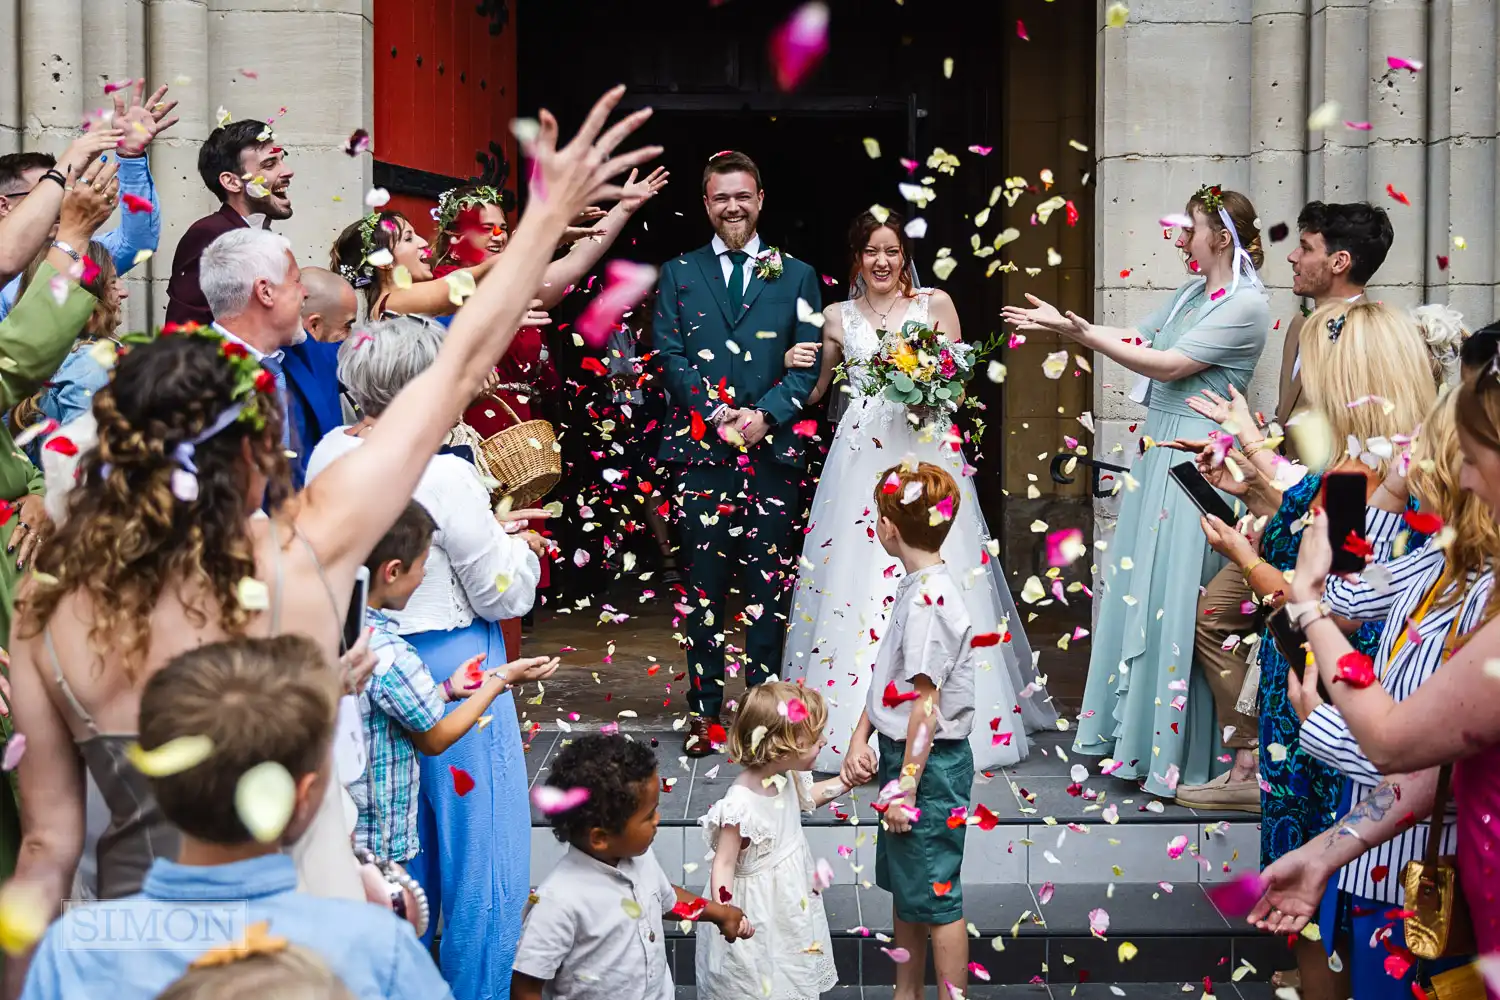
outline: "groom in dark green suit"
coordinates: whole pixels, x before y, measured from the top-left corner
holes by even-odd
[[[800,546],[801,488],[805,465],[805,439],[794,431],[804,403],[817,381],[818,367],[787,369],[784,355],[795,342],[820,342],[821,332],[810,320],[822,310],[816,271],[764,244],[756,232],[763,196],[759,170],[749,156],[731,150],[711,157],[703,175],[704,205],[716,235],[710,244],[666,263],[661,270],[653,329],[655,346],[671,405],[658,458],[673,465],[688,586],[686,624],[691,722],[686,751],[694,757],[710,753],[710,728],[720,721],[725,669],[725,600],[732,591],[743,597],[746,649],[734,656],[752,686],[780,672],[790,587],[795,583]]]

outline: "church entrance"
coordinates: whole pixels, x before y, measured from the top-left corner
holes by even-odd
[[[546,106],[569,128],[581,119],[593,97],[617,81],[628,85],[625,109],[649,105],[657,112],[633,141],[663,144],[672,184],[645,209],[615,248],[620,258],[658,263],[702,245],[712,236],[701,204],[701,169],[712,154],[731,147],[752,155],[762,171],[766,197],[760,228],[763,239],[810,263],[824,277],[824,303],[847,298],[849,223],[874,203],[928,218],[930,229],[915,251],[919,278],[930,285],[939,248],[948,247],[960,265],[943,285],[958,302],[966,339],[982,341],[999,331],[998,309],[1024,287],[1073,309],[1092,304],[1092,249],[1088,226],[1061,231],[1063,212],[1041,225],[1022,211],[1040,199],[1032,194],[1012,211],[999,199],[982,239],[989,244],[1004,225],[1026,231],[1021,241],[990,258],[972,254],[975,214],[995,202],[1009,175],[1023,175],[1037,191],[1042,168],[1049,168],[1082,212],[1092,207],[1081,168],[1065,176],[1068,138],[1092,139],[1093,37],[1056,11],[1028,8],[1035,51],[1018,51],[1014,1],[942,16],[928,6],[832,0],[829,54],[793,94],[778,91],[766,53],[767,32],[798,6],[781,0],[756,4],[658,0],[645,15],[619,21],[619,5],[596,0],[512,4],[517,104],[525,114]],[[546,701],[561,710],[590,705],[605,722],[623,711],[660,720],[682,712],[685,659],[678,646],[679,620],[661,580],[658,548],[640,505],[601,489],[600,470],[618,460],[598,431],[601,400],[574,382],[554,419],[563,425],[568,476],[555,494],[569,510],[554,530],[565,556],[527,637],[528,652],[572,651],[564,659],[605,667],[560,673]],[[1046,460],[1088,404],[1086,379],[1063,386],[1033,377],[1050,345],[1036,343],[994,355],[1022,376],[1000,385],[980,378],[970,387],[985,404],[975,483],[1014,591],[1039,571],[1041,538],[1027,527],[1041,516],[1062,524],[1091,522],[1088,500],[1048,481]],[[1033,645],[1070,674],[1086,645],[1065,653],[1055,646],[1058,635],[1088,621],[1087,603],[1050,608],[1030,626]],[[898,194],[898,183],[934,176],[937,199],[920,214]],[[1005,273],[987,274],[987,264],[1002,258],[1038,268],[1024,286]],[[941,173],[926,164],[936,147],[958,158],[957,170]],[[563,336],[555,338],[566,371],[582,362]],[[1063,249],[1066,266],[1049,265],[1049,245]],[[554,319],[569,323],[578,304],[565,303]],[[1081,116],[1064,114],[1084,93]],[[576,516],[583,498],[595,521]],[[1027,73],[1025,87],[1013,86],[1019,66]],[[581,570],[573,556],[581,550],[590,554]],[[1049,78],[1058,85],[1027,92]]]

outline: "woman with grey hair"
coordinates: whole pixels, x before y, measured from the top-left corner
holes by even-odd
[[[529,886],[530,819],[523,747],[513,695],[508,690],[494,701],[493,724],[468,734],[439,756],[420,756],[419,853],[406,864],[443,915],[442,967],[459,996],[479,996],[481,991],[460,989],[462,977],[483,977],[475,956],[492,955],[509,970]],[[541,509],[492,514],[487,492],[472,461],[444,451],[431,457],[412,496],[436,522],[424,577],[404,609],[383,612],[418,653],[440,685],[476,655],[483,654],[487,665],[497,666],[509,660],[499,622],[531,611],[539,578],[544,542],[525,522],[547,516]],[[402,315],[376,321],[358,330],[339,348],[338,375],[363,416],[360,422],[335,429],[319,441],[308,462],[309,483],[337,459],[358,448],[400,392],[435,361],[447,333],[429,317]],[[455,787],[459,774],[472,778],[473,789]],[[524,669],[516,680],[531,679]]]

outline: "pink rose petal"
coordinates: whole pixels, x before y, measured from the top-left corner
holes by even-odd
[[[795,89],[827,53],[830,10],[826,3],[810,2],[802,5],[773,33],[770,43],[770,55],[779,89],[785,92]]]
[[[23,733],[14,732],[5,748],[3,758],[0,762],[0,771],[7,772],[13,771],[19,764],[26,750],[26,738]]]
[[[536,807],[545,815],[553,815],[571,810],[586,801],[590,795],[589,789],[583,787],[562,789],[547,785],[538,785],[532,791],[531,798]]]
[[[613,259],[606,265],[604,289],[596,294],[576,323],[577,332],[591,348],[597,348],[603,345],[614,330],[618,329],[622,316],[639,304],[656,282],[657,269],[651,265]]]

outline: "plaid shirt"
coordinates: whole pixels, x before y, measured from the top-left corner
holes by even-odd
[[[373,628],[369,647],[379,660],[359,702],[368,752],[368,764],[362,776],[347,787],[359,811],[355,834],[355,845],[372,851],[378,859],[405,862],[418,853],[417,808],[420,781],[417,751],[407,733],[430,731],[444,716],[446,705],[430,672],[413,647],[395,631],[393,620],[375,608],[367,609],[367,624]]]

